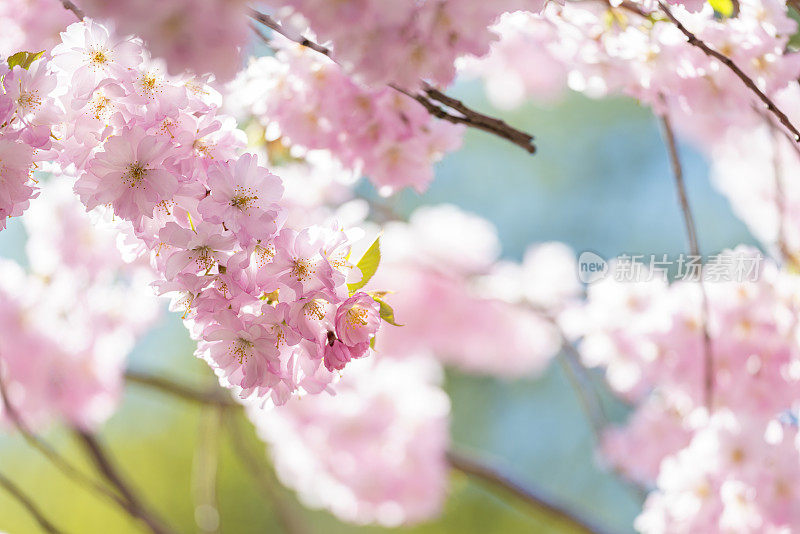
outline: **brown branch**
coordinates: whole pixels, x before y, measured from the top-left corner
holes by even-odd
[[[0,397],[8,417],[29,445],[38,451],[69,478],[92,490],[102,497],[107,499],[125,509],[127,504],[125,500],[105,486],[89,477],[75,467],[48,444],[36,436],[30,429],[10,402],[2,376],[0,376]]]
[[[296,43],[329,57],[332,57],[332,51],[328,48],[302,36],[297,37],[291,34],[283,28],[282,24],[266,14],[250,8],[248,13],[250,17],[279,34]]]
[[[699,247],[695,222],[689,202],[684,179],[683,171],[671,122],[667,114],[660,116],[666,146],[668,153],[685,225],[691,254],[695,257],[701,256]],[[704,357],[704,375],[703,380],[704,404],[710,411],[713,406],[714,376],[715,372],[714,361],[710,336],[708,330],[709,307],[708,298],[703,284],[702,265],[698,281],[702,297],[701,320]]]
[[[409,91],[393,84],[387,84],[393,89],[413,99],[419,103],[434,117],[456,124],[460,124],[492,134],[519,146],[531,154],[535,153],[536,148],[533,142],[534,137],[526,132],[516,129],[500,119],[494,118],[471,109],[462,102],[445,94],[423,82],[424,93]],[[279,34],[294,42],[333,59],[332,50],[305,37],[292,35],[277,21],[268,15],[250,8],[249,16]],[[439,105],[440,103],[458,113],[451,113]],[[263,40],[264,36],[257,32]]]
[[[97,469],[110,484],[117,489],[122,497],[126,502],[125,508],[130,515],[144,522],[154,534],[166,534],[173,532],[159,519],[144,506],[142,502],[124,479],[112,460],[96,437],[85,431],[75,428],[74,433],[80,443],[90,457]]]
[[[665,114],[660,117],[663,129],[664,139],[668,152],[678,194],[687,234],[691,255],[700,256],[696,227],[686,191],[682,167],[677,149],[677,145],[676,141],[669,117]]]
[[[70,11],[75,14],[79,21],[85,19],[85,13],[77,6],[73,2],[69,0],[61,0],[61,3],[64,8]]]
[[[16,500],[34,519],[39,525],[43,531],[49,534],[62,534],[62,531],[53,525],[43,514],[32,500],[19,488],[9,479],[0,472],[0,486]]]
[[[536,147],[533,141],[534,137],[526,132],[513,128],[503,121],[480,113],[469,108],[460,101],[431,88],[426,89],[424,94],[408,91],[394,84],[388,84],[391,88],[417,101],[434,117],[456,124],[460,124],[489,133],[506,140],[522,148],[527,152],[533,155],[536,151]],[[457,111],[460,115],[452,114],[438,104],[440,103]]]
[[[169,394],[191,402],[202,404],[210,404],[219,406],[223,408],[227,408],[239,406],[235,401],[220,388],[204,391],[180,384],[167,379],[134,371],[127,371],[125,375],[126,380],[131,383],[151,388],[161,392]]]
[[[688,43],[704,52],[708,56],[718,60],[731,70],[759,99],[766,107],[792,135],[795,142],[800,142],[800,131],[797,130],[788,118],[756,84],[740,67],[729,58],[723,54],[715,50],[697,37],[682,24],[674,15],[669,8],[662,0],[658,0],[659,5],[662,10],[670,20],[684,35],[688,39]]]
[[[497,469],[462,454],[450,451],[447,455],[447,460],[453,469],[482,480],[509,493],[534,508],[556,517],[572,526],[576,531],[588,534],[608,534],[608,530],[598,525],[595,525],[580,517],[576,513],[553,501],[550,497],[543,494],[538,490],[525,485]]]

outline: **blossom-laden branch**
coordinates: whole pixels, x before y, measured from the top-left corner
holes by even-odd
[[[10,495],[31,515],[41,528],[45,532],[49,534],[63,534],[63,532],[52,524],[43,514],[30,497],[29,497],[8,478],[4,474],[0,473],[0,486]]]
[[[691,254],[696,258],[700,258],[700,251],[698,242],[696,225],[689,202],[684,179],[683,170],[677,148],[677,144],[671,122],[667,114],[663,114],[661,118],[664,139],[668,153],[685,225]],[[704,372],[703,387],[705,405],[710,410],[713,405],[714,375],[714,360],[708,326],[709,310],[708,297],[703,282],[702,267],[698,281],[701,293],[701,315],[700,319],[703,339]]]
[[[120,494],[127,503],[126,508],[130,515],[143,521],[153,533],[166,534],[172,532],[163,522],[147,509],[139,498],[122,476],[103,446],[93,434],[76,428],[74,432],[79,442],[86,451],[99,472]]]
[[[412,91],[407,90],[394,84],[388,84],[391,88],[417,101],[434,117],[456,124],[462,124],[468,127],[484,131],[506,140],[522,148],[531,154],[535,153],[536,147],[533,142],[534,137],[526,132],[516,129],[500,119],[483,114],[472,109],[459,100],[445,94],[431,86],[424,84],[422,92]],[[251,8],[249,15],[256,21],[292,41],[326,56],[332,59],[332,50],[303,36],[293,35],[288,31],[277,21],[270,16]],[[258,36],[265,37],[258,32]]]
[[[670,20],[688,40],[689,44],[699,49],[709,56],[719,61],[732,71],[758,98],[765,106],[791,134],[795,142],[800,142],[800,132],[791,122],[784,112],[780,110],[777,106],[738,65],[725,55],[714,49],[700,39],[690,31],[677,19],[669,8],[663,1],[659,0],[659,5],[661,9]]]
[[[465,474],[482,480],[509,493],[534,508],[543,511],[549,515],[554,516],[573,527],[576,531],[588,534],[609,534],[608,530],[603,527],[591,523],[559,504],[554,502],[550,497],[543,494],[537,489],[525,485],[496,468],[462,454],[450,451],[447,457],[448,461],[452,468]]]

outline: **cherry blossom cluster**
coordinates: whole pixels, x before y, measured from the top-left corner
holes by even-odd
[[[181,311],[192,336],[199,341],[197,354],[215,369],[223,386],[236,388],[240,395],[283,403],[296,391],[320,392],[351,359],[366,356],[379,322],[378,305],[368,294],[349,290],[346,282],[357,283],[361,275],[349,260],[350,240],[336,221],[297,229],[283,225],[287,216],[279,203],[283,192],[282,181],[262,167],[254,154],[237,155],[244,145],[244,136],[230,117],[217,113],[221,95],[197,78],[167,76],[136,39],[117,37],[104,27],[88,19],[68,27],[47,65],[67,93],[57,99],[65,118],[53,132],[58,141],[57,157],[64,171],[74,176],[74,189],[88,210],[107,205],[125,228],[120,244],[128,257],[149,256],[157,274],[156,290],[172,297],[172,308]]]
[[[311,149],[326,149],[335,155],[344,166],[368,176],[384,195],[405,187],[423,191],[433,179],[433,164],[445,154],[460,147],[463,127],[432,118],[421,104],[390,87],[368,88],[354,81],[335,63],[318,53],[277,38],[274,42],[279,49],[275,57],[261,57],[253,61],[232,86],[230,97],[243,111],[256,117],[267,127],[267,135],[272,139],[283,135],[290,144]]]
[[[496,34],[488,29],[502,13],[522,9],[537,12],[544,6],[544,1],[498,0],[487,2],[472,0],[401,0],[389,3],[378,0],[349,0],[333,3],[322,0],[269,0],[268,4],[278,9],[278,14],[293,27],[300,28],[307,22],[313,32],[323,41],[332,43],[334,57],[356,78],[369,84],[394,83],[409,89],[416,89],[424,79],[441,86],[448,86],[456,76],[455,59],[466,55],[481,56],[486,54]]]
[[[800,156],[794,143],[790,142],[779,130],[763,122],[758,128],[731,128],[720,141],[711,147],[711,176],[715,185],[729,200],[737,216],[745,222],[752,233],[771,250],[774,257],[783,257],[788,264],[796,266],[800,257],[800,190],[793,178],[800,169]],[[794,122],[800,119],[800,108],[797,104],[800,93],[800,87],[794,86],[780,93],[777,100]]]
[[[358,523],[379,523],[386,526],[414,523],[433,518],[440,512],[446,493],[448,468],[445,456],[448,440],[449,399],[437,385],[441,380],[441,371],[434,361],[425,359],[405,359],[401,361],[380,357],[355,362],[337,385],[337,395],[293,399],[279,409],[266,409],[256,406],[248,406],[248,414],[260,437],[267,442],[280,480],[289,487],[296,489],[302,501],[309,506],[328,508],[342,520]]]
[[[21,215],[38,192],[32,175],[36,162],[42,160],[44,152],[52,147],[51,128],[59,118],[56,107],[50,97],[56,85],[56,78],[48,73],[43,60],[30,62],[34,56],[24,55],[0,64],[0,230],[5,229],[8,218]]]
[[[604,2],[569,2],[562,6],[550,2],[541,14],[517,13],[505,15],[495,29],[503,35],[484,60],[465,62],[465,71],[486,76],[490,96],[505,106],[517,105],[526,97],[553,97],[559,84],[594,97],[623,93],[651,106],[659,114],[667,112],[681,130],[703,146],[713,143],[731,126],[751,127],[764,121],[763,105],[729,68],[691,44],[675,25],[652,3],[626,3],[614,8]],[[732,18],[718,17],[708,3],[692,3],[693,13],[678,4],[670,10],[697,37],[732,60],[769,96],[774,96],[789,85],[795,85],[800,71],[800,56],[787,48],[788,39],[797,29],[797,24],[788,14],[786,4],[778,0],[745,0],[740,2],[738,15]],[[535,58],[543,67],[534,74],[520,58]]]
[[[388,297],[401,328],[383,323],[377,335],[376,357],[351,363],[332,397],[323,395],[293,400],[274,411],[247,404],[249,416],[264,439],[282,482],[296,491],[305,504],[327,508],[343,521],[389,525],[412,524],[435,517],[441,510],[447,489],[445,451],[447,443],[446,395],[432,379],[441,363],[463,371],[510,378],[542,372],[562,345],[557,328],[548,320],[580,295],[573,253],[566,246],[554,243],[531,246],[522,263],[498,260],[501,246],[491,223],[450,205],[419,207],[406,223],[396,219],[382,225],[381,267],[365,288],[399,288]],[[266,144],[258,130],[254,136],[284,178],[287,189],[283,199],[290,221],[305,225],[325,220],[334,213],[345,227],[363,228],[370,237],[380,230],[369,218],[381,219],[395,216],[387,206],[372,205],[353,195],[357,177],[342,168],[327,151],[302,151],[284,146],[283,138]]]
[[[800,526],[800,516],[791,512],[793,498],[784,478],[800,468],[793,415],[797,409],[800,354],[797,332],[800,280],[768,261],[761,267],[757,280],[707,283],[684,281],[668,285],[656,277],[650,282],[617,282],[612,277],[590,285],[585,305],[563,312],[561,322],[573,335],[583,335],[579,348],[587,365],[604,365],[610,385],[623,397],[641,403],[627,426],[607,432],[604,443],[605,456],[624,474],[643,483],[657,482],[657,491],[652,494],[636,526],[643,532],[725,531],[730,522],[746,516],[748,532],[791,530]],[[707,408],[706,357],[713,359],[711,382],[711,417]],[[754,249],[739,247],[724,257],[757,255]]]
[[[637,519],[635,525],[640,532],[743,532],[750,533],[794,531],[800,523],[800,515],[796,504],[798,496],[795,481],[800,472],[796,425],[782,425],[776,422],[766,428],[761,420],[740,416],[724,410],[717,413],[697,431],[689,445],[664,460],[658,479],[658,489],[648,497],[642,514]]]
[[[122,391],[125,360],[136,339],[157,318],[157,302],[148,284],[153,274],[146,264],[124,262],[116,249],[117,230],[107,214],[98,211],[88,215],[72,191],[68,180],[53,179],[44,186],[40,196],[23,218],[29,238],[27,244],[28,271],[11,260],[0,259],[0,375],[10,403],[27,426],[36,428],[54,420],[61,420],[88,430],[102,423],[114,412]],[[9,416],[0,402],[0,418],[8,422]]]
[[[390,220],[379,226],[369,220],[370,208],[366,200],[354,197],[355,179],[352,174],[339,168],[331,155],[324,151],[297,152],[296,158],[282,156],[286,162],[279,168],[287,186],[284,202],[289,219],[300,225],[315,224],[334,214],[349,230],[362,229],[371,237],[382,231],[380,268],[364,288],[376,291],[397,287],[388,297],[400,328],[383,323],[374,347],[380,355],[395,359],[418,358],[433,359],[466,372],[507,377],[531,375],[542,371],[561,348],[562,340],[554,321],[563,309],[574,304],[581,296],[574,254],[567,246],[557,243],[534,244],[529,247],[521,263],[500,259],[501,249],[496,229],[489,221],[451,205],[423,206],[414,211],[407,221],[400,220],[398,214],[389,213]],[[373,205],[372,216],[380,220],[387,215]],[[272,143],[271,151],[283,152],[287,150],[280,142]],[[505,341],[497,344],[498,335]],[[362,244],[373,239],[361,239]]]
[[[220,80],[230,80],[242,66],[240,58],[242,49],[246,47],[250,33],[248,24],[246,0],[184,0],[167,2],[155,0],[119,0],[111,2],[103,0],[83,0],[78,3],[89,17],[112,20],[120,33],[136,35],[143,39],[149,51],[155,56],[165,60],[170,74],[179,75],[188,70],[198,74],[212,73]]]

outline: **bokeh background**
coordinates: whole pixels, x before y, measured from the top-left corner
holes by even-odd
[[[623,254],[677,254],[686,250],[685,234],[667,157],[654,116],[630,99],[592,100],[572,94],[559,102],[527,106],[509,113],[491,108],[477,82],[463,82],[452,92],[478,109],[487,110],[536,135],[538,151],[533,157],[512,145],[479,132],[468,131],[464,147],[437,166],[437,178],[426,195],[406,193],[389,200],[397,211],[406,215],[422,204],[451,203],[487,218],[497,226],[505,258],[519,260],[529,243],[556,240],[567,243],[578,253],[589,249],[607,258]],[[615,532],[630,533],[642,499],[634,490],[597,466],[592,435],[579,401],[557,359],[543,375],[508,381],[447,371],[446,389],[452,400],[452,448],[479,456]],[[181,532],[198,532],[192,496],[215,450],[219,453],[217,493],[220,516],[219,532],[238,533],[284,532],[277,513],[293,515],[308,533],[383,532],[387,529],[342,524],[326,512],[308,511],[296,501],[293,494],[266,475],[260,488],[233,452],[233,443],[220,424],[219,413],[129,384],[121,408],[102,430],[102,440],[111,448],[119,466],[149,504]],[[68,480],[8,429],[0,433],[0,465],[66,532],[138,533],[128,518]],[[457,532],[462,533],[572,532],[568,526],[460,473],[452,476],[450,497],[441,519],[401,531],[411,533]],[[742,243],[756,244],[742,223],[733,216],[726,201],[711,186],[703,157],[689,146],[680,146],[702,251],[707,254]],[[139,343],[128,366],[202,387],[214,381],[209,370],[192,356],[194,346],[177,316],[166,311],[160,324]],[[0,530],[13,534],[36,533],[39,529],[19,506],[0,491]],[[18,220],[0,235],[0,255],[24,262],[24,231]],[[43,437],[81,466],[89,467],[73,435],[58,427]],[[242,419],[243,434],[235,445],[247,447],[270,472],[265,449]],[[605,405],[614,420],[623,421],[627,407],[605,394]],[[367,183],[360,186],[364,195],[375,195]]]

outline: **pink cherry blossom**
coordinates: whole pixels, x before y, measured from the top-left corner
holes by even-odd
[[[102,204],[110,203],[118,216],[138,223],[142,217],[152,217],[156,205],[171,198],[178,188],[177,179],[166,167],[172,151],[169,145],[150,136],[140,127],[124,129],[121,135],[111,137],[104,143],[102,151],[87,165],[87,173],[78,179],[74,189],[90,209]]]
[[[234,162],[213,163],[208,170],[208,183],[211,193],[199,203],[198,209],[203,218],[210,222],[224,224],[226,228],[235,234],[243,245],[247,245],[252,239],[267,240],[277,233],[277,202],[281,199],[283,188],[279,179],[258,165],[256,156],[245,154]]]
[[[365,293],[359,292],[343,302],[337,310],[335,319],[336,335],[345,345],[352,346],[367,343],[376,332],[380,324],[379,305],[374,299]]]
[[[0,176],[2,180],[0,184],[0,230],[5,228],[8,218],[21,215],[28,205],[29,200],[36,194],[30,177],[33,163],[33,150],[25,144],[5,139],[0,135]]]
[[[283,483],[297,491],[302,501],[310,505],[329,509],[342,520],[359,523],[375,522],[388,526],[416,523],[435,516],[441,508],[446,488],[447,468],[444,454],[447,444],[448,397],[437,386],[440,374],[433,362],[421,360],[398,361],[385,359],[367,360],[351,363],[337,387],[336,396],[323,395],[293,400],[278,409],[264,409],[256,405],[248,405],[248,416],[255,424],[259,434],[269,445],[278,475]]]

